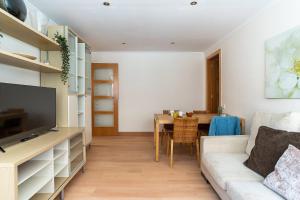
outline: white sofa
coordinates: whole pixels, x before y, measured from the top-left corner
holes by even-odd
[[[249,137],[249,136],[244,135],[242,136],[236,136],[202,137],[201,140],[201,170],[203,174],[218,194],[222,200],[284,200],[284,199],[263,185],[262,182],[264,178],[253,171],[244,166],[243,162],[250,156],[245,152]]]
[[[250,132],[251,138],[249,135],[231,136],[201,137],[201,169],[202,173],[218,194],[222,200],[284,200],[283,198],[263,185],[264,178],[258,174],[246,167],[243,163],[247,160],[255,142],[255,138],[259,127],[262,125],[268,126],[274,128],[291,131],[300,131],[300,113],[284,113],[278,114],[260,113],[256,113],[253,119]]]

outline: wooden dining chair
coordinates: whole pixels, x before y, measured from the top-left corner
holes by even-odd
[[[210,113],[206,110],[195,110],[194,109],[193,114],[207,114]]]
[[[204,136],[208,136],[209,126],[209,124],[198,124],[198,137]],[[209,114],[209,111],[205,110],[195,110],[194,109],[193,114]]]
[[[173,132],[173,126],[174,128],[173,124],[164,124],[162,130],[161,138],[160,139],[162,147],[163,146],[164,142],[167,138],[169,133]],[[165,115],[169,115],[171,114],[170,111],[171,110],[163,110],[163,114]]]
[[[197,137],[198,125],[198,119],[196,118],[191,117],[187,117],[185,118],[178,118],[174,119],[174,128],[173,132],[169,135],[167,145],[167,155],[170,156],[170,166],[172,169],[173,165],[174,144],[178,143],[196,145],[196,153],[198,164],[199,166],[200,156],[199,138]]]

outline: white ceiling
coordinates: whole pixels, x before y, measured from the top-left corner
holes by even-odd
[[[112,5],[108,7],[101,5],[105,0],[30,0],[33,4],[39,8],[46,14],[60,24],[67,24],[84,39],[88,42],[94,51],[202,51],[223,37],[245,21],[248,18],[254,15],[260,10],[273,0],[198,0],[198,4],[195,7],[190,5],[191,0],[107,0]],[[175,42],[174,46],[169,43]],[[128,43],[125,45],[121,44],[124,42]]]

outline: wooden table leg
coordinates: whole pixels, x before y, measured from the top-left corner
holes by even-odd
[[[155,139],[155,161],[158,162],[159,162],[159,142],[160,144],[159,139],[159,123],[156,119],[155,123],[154,132],[155,137],[154,135]]]
[[[156,136],[155,131],[156,125],[156,121],[154,118],[154,128],[153,137],[154,135],[153,145],[155,148],[156,144]]]

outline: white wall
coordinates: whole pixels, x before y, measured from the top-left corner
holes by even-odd
[[[0,63],[0,82],[12,83],[28,85],[32,85],[39,86],[40,84],[40,76],[39,72],[23,69],[5,65]],[[0,49],[11,52],[16,53],[21,53],[36,56],[39,60],[40,56],[40,50],[32,46],[3,33],[0,32],[4,37],[0,39]],[[29,2],[26,0],[25,1],[27,8],[27,17],[25,23],[32,26],[38,30],[41,30],[43,23],[53,24],[54,22],[51,20]]]
[[[154,113],[161,113],[163,109],[180,109],[184,111],[191,111],[195,109],[204,109],[204,75],[204,53],[164,52],[93,52],[92,57],[94,63],[119,63],[119,82],[120,86],[119,91],[119,132],[148,132],[153,131],[153,117]]]
[[[264,99],[264,73],[265,69],[264,58],[264,42],[268,39],[278,34],[294,27],[300,25],[300,0],[278,0],[263,10],[263,11],[220,41],[211,47],[206,52],[206,56],[218,49],[222,49],[222,75],[223,95],[222,93],[223,104],[226,104],[226,112],[246,117],[247,121],[247,127],[249,128],[250,119],[255,111],[269,111],[273,112],[300,111],[300,99],[289,100]]]

